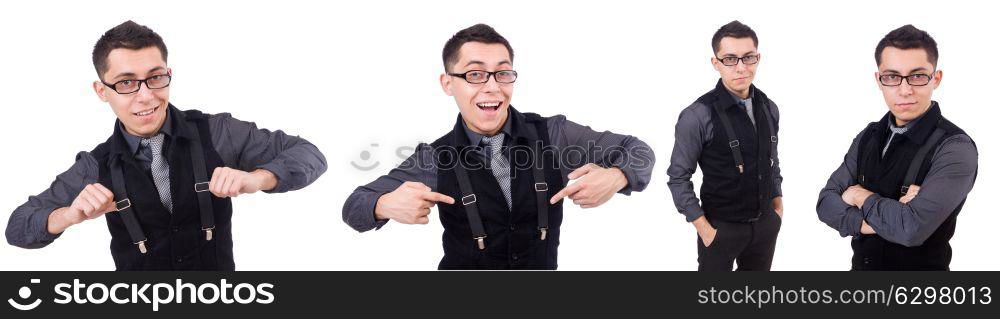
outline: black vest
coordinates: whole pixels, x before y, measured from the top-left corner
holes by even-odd
[[[438,168],[438,192],[456,199],[456,204],[438,203],[440,219],[444,229],[443,240],[444,255],[438,269],[556,269],[562,211],[562,200],[551,206],[547,201],[565,186],[556,162],[558,157],[548,138],[548,131],[545,119],[536,114],[529,113],[521,114],[511,107],[509,119],[512,131],[505,143],[512,174],[511,185],[512,209],[508,209],[506,201],[499,185],[488,164],[489,158],[484,161],[473,152],[482,150],[476,141],[470,145],[465,130],[465,125],[460,114],[453,131],[432,143]],[[474,235],[465,203],[470,203],[470,197],[463,196],[455,167],[459,163],[463,163],[475,194],[475,203],[485,232],[484,249],[480,249]],[[538,206],[532,168],[537,155],[534,150],[537,145],[543,154],[541,164],[546,191],[542,191],[548,212],[548,228],[544,240],[540,237]]]
[[[771,153],[777,142],[776,135],[770,133],[778,131],[777,123],[767,116],[771,102],[761,90],[751,87],[755,127],[745,112],[719,80],[716,88],[696,100],[711,109],[713,128],[713,137],[710,143],[704,146],[698,162],[704,174],[700,194],[706,219],[733,222],[743,222],[754,221],[762,215],[773,212],[772,200],[774,197],[772,171],[777,165],[777,157]],[[727,117],[732,128],[736,142],[732,141],[721,116]],[[738,152],[742,162],[742,173],[737,165],[737,155],[733,152]]]
[[[230,200],[211,196],[215,223],[212,240],[207,240],[202,227],[190,152],[191,143],[201,143],[204,154],[207,172],[212,172],[215,168],[224,166],[222,159],[213,146],[206,115],[194,110],[181,111],[170,105],[170,119],[174,134],[165,138],[163,152],[170,168],[171,193],[173,206],[173,214],[162,205],[152,177],[134,157],[116,121],[113,135],[105,142],[97,146],[91,153],[99,164],[99,183],[113,190],[112,161],[117,160],[122,170],[130,206],[146,238],[147,253],[140,252],[130,236],[120,212],[112,212],[105,215],[111,236],[110,248],[117,270],[234,270],[231,225],[232,209]],[[192,130],[198,130],[201,141],[194,140]]]
[[[934,153],[947,137],[966,133],[943,117],[936,101],[932,106],[907,132],[892,139],[891,144],[883,158],[882,152],[891,133],[887,125],[895,119],[889,112],[878,122],[871,123],[866,129],[858,143],[858,181],[865,188],[886,198],[897,200],[901,198],[904,177],[918,150],[925,144],[936,129],[940,128],[944,133],[943,137],[936,141],[920,165],[914,184],[920,185],[928,173]],[[957,217],[965,202],[964,198],[961,203],[926,241],[921,246],[909,247],[888,241],[877,235],[863,235],[854,237],[852,244],[853,251],[852,266],[853,270],[949,270],[952,252],[949,242],[955,231]]]

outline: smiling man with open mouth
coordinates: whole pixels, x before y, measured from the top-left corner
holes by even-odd
[[[390,220],[405,224],[428,224],[431,207],[438,206],[443,229],[444,256],[439,265],[439,269],[556,269],[562,211],[562,198],[567,197],[582,208],[597,207],[608,201],[614,194],[643,190],[649,182],[655,157],[647,144],[632,136],[596,131],[568,120],[563,116],[544,117],[533,113],[522,113],[510,105],[517,73],[514,69],[512,48],[507,41],[490,26],[478,24],[458,32],[445,45],[443,52],[444,72],[438,77],[444,92],[454,98],[460,112],[452,129],[432,144],[420,144],[413,155],[396,169],[368,184],[357,188],[346,201],[343,211],[345,222],[356,230],[365,231],[380,228]],[[569,147],[579,152],[565,152]]]
[[[128,21],[106,32],[94,46],[93,61],[99,79],[92,84],[98,98],[110,105],[117,118],[110,137],[90,152],[80,152],[71,168],[58,176],[49,189],[31,198],[12,213],[5,235],[10,244],[26,248],[41,248],[51,243],[70,226],[105,215],[111,235],[111,254],[118,270],[234,270],[231,197],[261,191],[276,193],[299,189],[313,182],[326,170],[325,158],[314,145],[303,139],[277,131],[258,129],[254,123],[237,120],[227,113],[207,114],[194,110],[180,110],[168,102],[173,71],[167,65],[167,49],[161,37],[147,27]]]

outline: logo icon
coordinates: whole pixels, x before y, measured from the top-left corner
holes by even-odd
[[[31,310],[35,308],[40,304],[42,300],[37,298],[32,302],[23,305],[17,301],[11,298],[7,300],[11,306],[18,310],[25,311]],[[27,286],[23,286],[19,289],[18,294],[21,299],[25,301],[31,296],[32,290]],[[30,279],[31,284],[36,284],[40,283],[40,279]]]
[[[361,165],[352,161],[351,165],[357,169],[363,171],[369,171],[375,168],[380,165],[380,161],[376,161],[369,165],[364,165],[364,162],[368,161],[372,159],[372,155],[370,151],[365,150],[360,153],[360,159],[363,161]],[[379,147],[379,144],[374,143],[370,146],[374,148]]]

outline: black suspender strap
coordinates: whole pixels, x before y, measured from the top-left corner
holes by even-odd
[[[118,157],[112,157],[110,161],[110,169],[112,176],[112,185],[115,201],[116,210],[122,219],[126,229],[133,243],[138,246],[139,251],[143,254],[147,253],[146,243],[147,239],[136,217],[126,190],[127,190],[124,175]]]
[[[932,148],[934,148],[940,140],[945,134],[944,130],[940,128],[936,128],[917,152],[913,158],[909,166],[901,187],[901,194],[905,196],[908,191],[909,187],[915,183],[917,175],[926,157]]]
[[[214,210],[211,199],[211,194],[208,187],[210,180],[208,177],[207,170],[201,137],[197,125],[191,124],[191,133],[193,137],[189,144],[195,181],[194,188],[198,198],[201,222],[202,228],[205,232],[207,241],[213,240],[213,230],[215,229]]]
[[[771,114],[769,108],[769,102],[766,98],[762,100],[762,109],[765,116],[767,124],[769,129],[770,153],[771,167],[774,167],[777,162],[777,147],[778,139],[775,130],[777,119],[772,124],[772,119]]]
[[[541,140],[536,138],[530,142],[533,143],[534,159],[532,166],[532,171],[533,183],[536,196],[536,205],[538,217],[538,227],[540,234],[540,240],[546,240],[548,229],[548,209],[549,205],[548,200],[548,185],[544,177],[543,166],[545,164],[544,157],[541,146]],[[529,130],[533,130],[537,138],[537,127],[528,125]]]
[[[739,170],[741,175],[744,171],[744,164],[740,147],[739,141],[736,135],[731,122],[724,111],[721,104],[715,103],[713,106],[719,116],[721,122],[727,135],[728,143],[729,146],[733,155],[736,166]]]
[[[478,209],[477,198],[472,188],[468,173],[464,168],[464,164],[460,160],[456,162],[455,171],[458,181],[460,190],[462,194],[461,202],[466,212],[474,239],[477,243],[480,250],[485,250],[485,243],[486,233]]]

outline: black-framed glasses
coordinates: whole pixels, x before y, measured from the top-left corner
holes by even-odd
[[[102,81],[103,84],[113,89],[119,94],[131,94],[139,91],[142,84],[145,83],[148,89],[160,89],[168,87],[171,81],[171,76],[166,74],[162,75],[157,75],[144,79],[129,79],[118,81],[112,84]]]
[[[507,84],[514,83],[517,77],[517,72],[513,70],[504,70],[492,72],[477,70],[474,70],[463,73],[448,73],[448,75],[462,78],[469,83],[474,84],[480,84],[488,82],[491,76],[499,83]]]
[[[919,73],[917,74],[912,74],[907,76],[903,76],[898,74],[880,74],[879,79],[882,85],[887,86],[897,86],[901,85],[903,80],[905,79],[909,86],[924,86],[929,84],[932,78],[932,75]]]
[[[759,53],[754,55],[749,55],[741,57],[732,56],[728,56],[720,58],[716,57],[716,59],[720,61],[723,65],[728,66],[733,66],[737,65],[739,61],[742,61],[744,65],[751,65],[755,64],[759,62]]]

